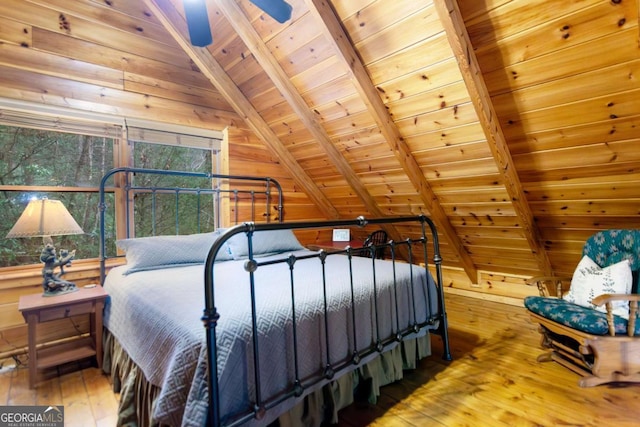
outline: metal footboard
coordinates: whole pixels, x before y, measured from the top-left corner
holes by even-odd
[[[343,373],[358,365],[369,356],[380,353],[427,328],[432,329],[437,325],[436,333],[443,339],[443,359],[451,360],[441,269],[442,259],[440,254],[437,231],[432,221],[424,215],[407,217],[366,219],[362,217],[352,220],[259,224],[248,222],[229,229],[215,242],[209,253],[205,267],[205,308],[202,318],[206,330],[208,366],[209,404],[208,425],[222,426],[221,418],[219,380],[217,366],[218,357],[216,335],[216,327],[220,317],[215,304],[215,283],[214,261],[228,239],[243,232],[246,236],[250,255],[245,263],[251,289],[253,342],[252,349],[255,367],[252,378],[255,383],[254,408],[225,425],[233,426],[242,424],[252,419],[261,419],[267,410],[292,397],[299,397],[312,386],[337,378]],[[410,260],[414,259],[414,252],[423,254],[420,261],[426,268],[430,249],[435,270],[435,296],[429,286],[424,302],[415,295],[410,295],[413,309],[411,325],[404,328],[395,327],[392,334],[382,335],[379,322],[375,270],[376,258],[374,254],[377,247],[356,248],[348,247],[344,250],[329,253],[323,250],[316,253],[300,256],[290,255],[281,259],[262,261],[253,257],[252,242],[254,233],[262,231],[288,229],[294,230],[328,228],[357,227],[400,223],[420,223],[422,233],[420,237],[399,242],[391,241],[381,246],[389,248],[394,268],[394,291],[397,295],[395,279],[395,262],[401,262],[397,256],[399,251],[407,252]],[[255,293],[255,272],[262,266],[278,264],[290,270],[294,372],[295,380],[291,387],[276,396],[266,398],[262,396],[261,372],[260,359],[261,348],[258,339]],[[352,256],[370,255],[373,272],[373,305],[375,309],[375,342],[364,350],[355,350],[349,359],[333,364],[329,358],[330,348],[325,271],[325,260],[333,256],[344,255],[348,256],[351,287],[352,321],[353,329],[350,333],[355,343],[354,349],[358,349],[357,340],[353,284]],[[302,377],[299,368],[300,355],[297,346],[298,338],[293,273],[297,261],[309,258],[318,258],[322,265],[324,304],[324,335],[325,339],[323,353],[327,355],[324,369],[309,377]],[[416,315],[418,303],[428,305],[435,300],[439,310],[425,319],[418,319]],[[397,319],[398,314],[397,297],[395,303],[396,327],[400,323]],[[413,282],[410,289],[414,290]],[[432,245],[429,249],[429,239]]]

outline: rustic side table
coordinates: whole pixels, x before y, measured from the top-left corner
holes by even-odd
[[[351,240],[349,241],[322,241],[316,242],[306,245],[309,250],[317,251],[323,249],[327,252],[335,252],[344,250],[348,246],[355,248],[359,248],[363,246],[363,242],[359,240]]]
[[[41,294],[28,295],[20,297],[18,307],[28,324],[29,386],[33,389],[37,382],[38,369],[43,369],[94,356],[100,369],[102,364],[102,315],[105,301],[107,294],[101,286],[94,287],[81,287],[78,291],[63,295],[46,297]],[[50,346],[37,351],[37,324],[83,314],[90,314],[90,332],[89,336]]]

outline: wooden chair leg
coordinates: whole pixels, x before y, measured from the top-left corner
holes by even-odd
[[[615,337],[608,337],[594,340],[588,343],[592,349],[594,354],[594,362],[592,370],[592,375],[588,375],[581,379],[579,383],[580,387],[589,387],[612,382],[640,382],[640,340],[633,340],[615,339]]]
[[[538,356],[536,360],[541,363],[553,361],[553,352],[546,352],[548,353],[544,353]]]

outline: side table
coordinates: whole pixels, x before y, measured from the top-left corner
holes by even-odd
[[[317,251],[323,249],[328,252],[335,252],[344,250],[348,246],[355,248],[361,248],[364,242],[357,240],[351,240],[349,241],[321,241],[312,243],[306,245],[309,250]]]
[[[33,294],[20,297],[18,307],[28,324],[29,387],[34,388],[36,384],[38,369],[43,369],[94,356],[100,369],[102,364],[102,315],[105,301],[107,294],[101,286],[94,287],[80,287],[78,291],[62,295],[46,297],[41,294]],[[37,351],[37,325],[40,323],[84,314],[90,314],[90,336],[50,346]]]

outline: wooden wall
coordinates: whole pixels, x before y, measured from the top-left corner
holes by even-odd
[[[109,13],[96,2],[86,1],[43,0],[38,1],[7,0],[0,3],[0,80],[0,96],[69,108],[202,127],[221,129],[240,120],[226,102],[201,73],[194,69],[188,57],[175,44],[153,17],[147,15],[137,2],[120,2],[118,12]]]
[[[530,1],[494,1],[490,11],[476,2],[461,2],[466,25],[489,93],[499,119],[523,189],[534,216],[554,271],[558,274],[571,274],[583,241],[596,230],[604,228],[634,228],[640,225],[637,204],[640,180],[638,143],[640,122],[639,83],[640,51],[638,41],[638,1],[584,1],[580,2]]]

